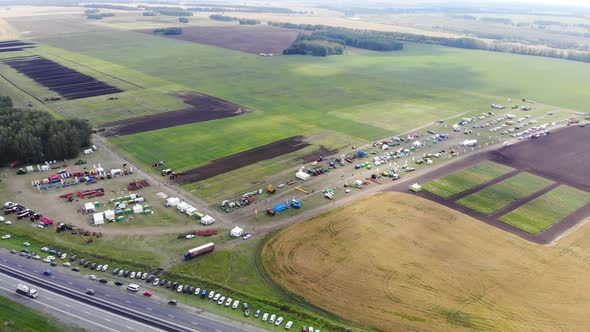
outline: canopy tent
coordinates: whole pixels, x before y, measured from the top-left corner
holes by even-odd
[[[104,215],[105,219],[109,220],[110,219],[114,219],[115,217],[115,212],[112,210],[106,210],[105,212],[104,210]]]
[[[244,233],[242,228],[241,228],[237,226],[230,231],[231,236],[234,237],[240,237]]]
[[[204,225],[208,225],[213,224],[216,220],[212,217],[208,215],[206,215],[201,218],[201,223]]]
[[[104,222],[103,213],[94,213],[93,216],[93,224],[96,225],[100,225],[104,224]]]
[[[90,202],[84,204],[84,211],[88,213],[93,212],[97,211],[95,209],[95,208],[94,204]]]

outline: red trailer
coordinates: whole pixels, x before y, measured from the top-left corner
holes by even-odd
[[[210,243],[188,250],[184,255],[184,260],[188,260],[190,259],[206,253],[211,252],[215,249],[214,243]]]

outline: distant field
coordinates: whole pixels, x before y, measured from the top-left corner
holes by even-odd
[[[489,215],[521,199],[529,196],[552,184],[553,182],[544,178],[527,173],[520,173],[520,174],[486,188],[474,194],[468,196],[456,202],[481,214]]]
[[[556,188],[519,208],[499,218],[499,220],[532,234],[537,234],[566,217],[578,209],[590,203],[590,193],[585,192],[568,186],[563,185]]]
[[[398,193],[384,193],[353,202],[278,232],[263,249],[263,263],[271,278],[289,291],[322,308],[354,322],[382,331],[583,331],[590,330],[590,323],[587,318],[590,307],[590,268],[583,253],[590,249],[590,223],[583,225],[580,230],[562,239],[553,246],[542,246],[519,239],[504,231],[489,226],[444,206],[415,196]]]
[[[59,332],[67,331],[62,327],[56,325],[53,318],[47,317],[35,311],[24,305],[18,303],[7,298],[0,296],[0,331],[7,332],[25,332],[30,331]]]
[[[497,178],[514,170],[513,168],[489,161],[484,162],[479,164],[462,170],[423,185],[423,189],[436,195],[445,198],[452,196]]]

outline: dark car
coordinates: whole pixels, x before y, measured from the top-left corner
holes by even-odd
[[[204,288],[201,292],[201,298],[204,298],[202,299],[206,298],[206,297],[208,293],[209,292],[205,289]]]
[[[84,265],[84,267],[88,267],[92,264],[94,264],[92,262],[88,261],[86,261]]]
[[[185,285],[182,290],[183,293],[188,293],[190,289],[191,286],[187,285]]]
[[[261,310],[256,310],[254,317],[257,318],[259,318],[261,314]]]
[[[119,274],[117,273],[121,270],[119,268],[115,268],[112,272],[112,276],[113,275]]]
[[[166,288],[170,288],[172,286],[172,282],[171,281],[167,281],[166,285],[165,286]]]
[[[195,287],[194,286],[190,286],[187,292],[187,293],[192,294],[194,294],[195,290]]]
[[[94,295],[96,292],[92,289],[87,289],[86,292],[86,294],[90,295]]]
[[[44,270],[43,274],[49,276],[53,275],[52,274],[52,271],[50,270]]]
[[[114,285],[115,284],[117,286],[122,286],[123,284],[123,283],[119,281],[115,281]]]
[[[54,266],[53,267],[57,266],[57,263],[56,263],[52,261],[50,264],[50,266]]]
[[[27,255],[27,259],[31,259],[33,255],[30,253],[28,254]]]
[[[14,250],[10,250],[10,253],[15,254],[17,253],[17,251],[13,249]]]
[[[108,283],[108,280],[103,278],[99,280],[99,282],[104,284]]]
[[[130,271],[125,271],[124,276],[125,277],[129,277],[130,273]]]
[[[169,299],[168,304],[173,305],[175,306],[177,303],[177,301],[175,300],[170,300]]]
[[[176,289],[179,284],[179,282],[173,282],[171,286],[172,286],[172,288]]]
[[[161,279],[159,284],[161,285],[159,286],[162,286],[166,284],[166,279]]]
[[[83,265],[88,261],[84,258],[79,261],[79,265]]]
[[[146,280],[146,282],[152,282],[155,277],[154,275],[149,275]]]
[[[28,254],[30,251],[28,249],[24,248],[25,249],[21,249],[21,252]]]
[[[96,268],[97,264],[98,263],[93,263],[90,265],[90,269],[93,270]]]
[[[77,272],[81,271],[80,270],[80,268],[78,267],[74,267],[70,270]]]
[[[70,257],[70,261],[72,262],[76,260],[77,259],[77,255],[73,255]]]

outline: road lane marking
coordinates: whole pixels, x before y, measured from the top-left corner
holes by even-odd
[[[174,318],[175,318],[175,316],[168,314],[169,317]]]
[[[195,322],[192,322],[190,323],[198,326],[199,324]]]
[[[69,305],[64,303],[63,305],[69,308],[72,306]]]
[[[111,295],[107,294],[104,295],[107,297],[111,297]]]
[[[21,264],[17,264],[17,266],[22,268],[23,266]]]
[[[125,302],[129,304],[131,304],[131,302],[127,300]]]
[[[151,311],[152,309],[148,307],[144,308]]]
[[[67,282],[69,285],[73,285],[73,283],[69,281]]]

